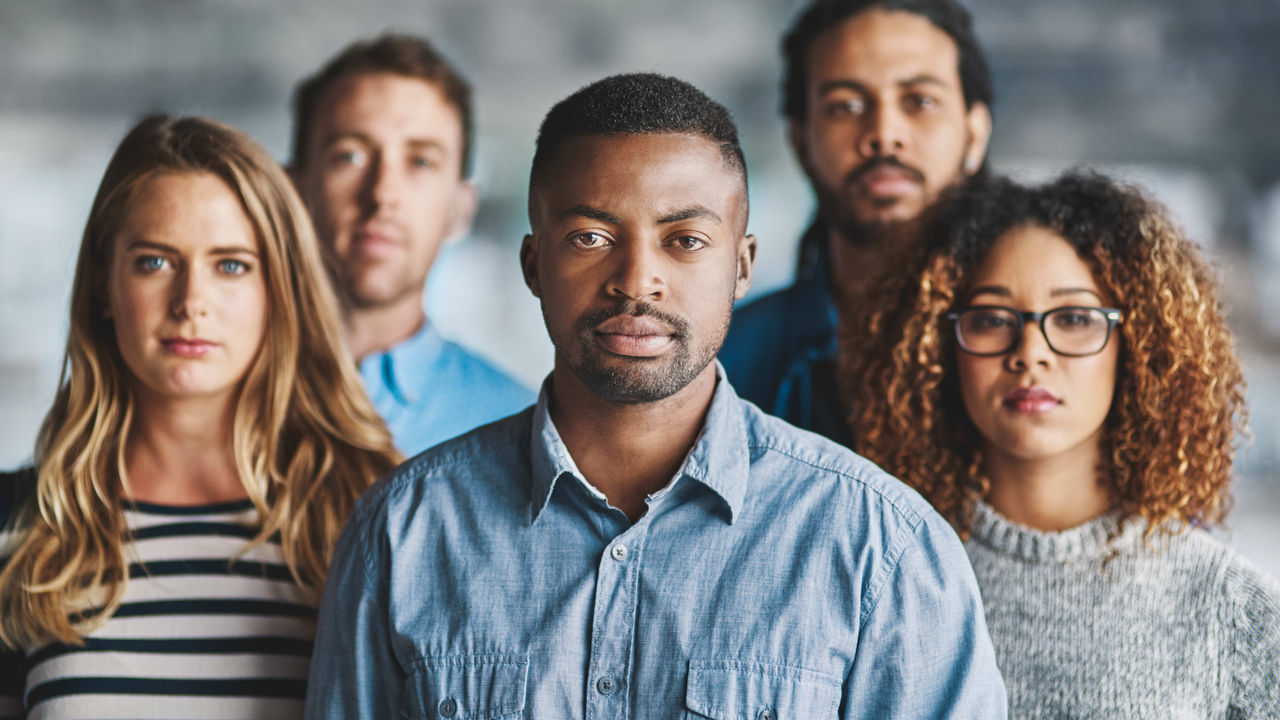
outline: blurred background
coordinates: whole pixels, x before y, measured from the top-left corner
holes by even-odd
[[[75,254],[92,195],[115,145],[135,119],[149,111],[207,114],[245,129],[285,162],[290,132],[289,104],[292,87],[348,42],[390,29],[429,36],[475,85],[477,109],[477,178],[483,200],[472,235],[444,250],[429,284],[427,311],[443,332],[481,352],[534,388],[549,369],[552,356],[537,305],[519,279],[516,248],[526,229],[526,181],[537,125],[551,104],[588,82],[618,71],[652,70],[685,78],[728,106],[739,122],[751,174],[752,231],[761,241],[753,296],[788,282],[793,270],[795,241],[812,213],[811,195],[786,146],[777,108],[781,67],[777,40],[803,2],[793,0],[394,0],[342,4],[313,0],[81,2],[47,1],[0,3],[0,338],[0,441],[0,469],[29,460],[35,433],[55,390],[67,324],[65,315]],[[1219,266],[1248,379],[1253,436],[1239,457],[1235,507],[1227,534],[1248,557],[1280,577],[1280,121],[1280,1],[1079,0],[1069,3],[967,0],[995,73],[996,95],[992,167],[1030,181],[1074,165],[1090,165],[1140,183],[1164,200]]]

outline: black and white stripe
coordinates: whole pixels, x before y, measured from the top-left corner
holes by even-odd
[[[257,512],[246,502],[189,508],[137,504],[124,511],[135,541],[126,547],[130,577],[122,606],[80,646],[57,644],[28,649],[22,668],[8,670],[0,680],[0,717],[21,717],[22,709],[10,692],[22,692],[28,718],[190,718],[301,717],[314,629],[314,599],[295,584],[284,563],[279,543],[271,542],[243,552],[252,535]],[[19,537],[11,532],[0,536],[0,555],[8,556]]]

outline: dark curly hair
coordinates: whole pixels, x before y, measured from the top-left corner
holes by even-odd
[[[966,279],[979,269],[998,237],[1027,224],[1051,230],[1069,242],[1125,316],[1119,330],[1122,343],[1114,397],[1104,427],[1102,482],[1122,519],[1141,517],[1149,521],[1148,532],[1178,532],[1189,524],[1213,525],[1222,521],[1229,507],[1228,488],[1237,432],[1245,430],[1244,379],[1218,297],[1216,279],[1198,249],[1173,222],[1167,209],[1138,190],[1094,173],[1076,171],[1034,188],[997,178],[941,201],[930,214],[926,239],[905,280],[886,281],[882,304],[845,308],[840,341],[840,373],[851,412],[849,421],[858,450],[921,492],[966,538],[973,504],[990,490],[983,473],[979,436],[962,403],[955,368],[955,343],[945,316],[967,297]]]

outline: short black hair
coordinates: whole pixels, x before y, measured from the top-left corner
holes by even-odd
[[[458,113],[462,127],[462,147],[461,168],[464,178],[471,174],[473,127],[472,91],[470,85],[454,66],[425,38],[407,34],[387,33],[382,35],[350,44],[313,75],[301,82],[294,91],[292,107],[293,114],[292,165],[299,168],[303,165],[317,106],[323,93],[343,79],[354,76],[386,73],[421,80],[435,86]]]
[[[965,104],[969,108],[979,101],[990,108],[995,100],[990,68],[973,30],[971,14],[955,0],[813,0],[797,17],[782,41],[784,67],[782,110],[784,116],[793,121],[805,121],[807,104],[808,52],[815,39],[824,32],[847,19],[873,9],[891,12],[907,12],[922,16],[952,39],[958,49],[958,72]]]
[[[739,173],[746,185],[746,165],[736,126],[728,110],[692,85],[677,78],[651,73],[633,73],[610,76],[582,88],[553,106],[540,126],[531,173],[531,189],[544,171],[557,150],[570,138],[593,135],[630,134],[685,134],[702,136],[719,144],[724,160]]]

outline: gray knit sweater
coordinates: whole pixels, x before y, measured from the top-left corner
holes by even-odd
[[[1206,531],[1194,529],[1172,537],[1158,535],[1144,544],[1144,522],[1130,521],[1109,545],[1107,539],[1118,524],[1110,515],[1060,533],[1043,533],[1013,524],[982,503],[975,512],[971,538],[966,544],[983,596],[989,628],[1010,697],[1010,718],[1205,719],[1280,718],[1280,585]]]

